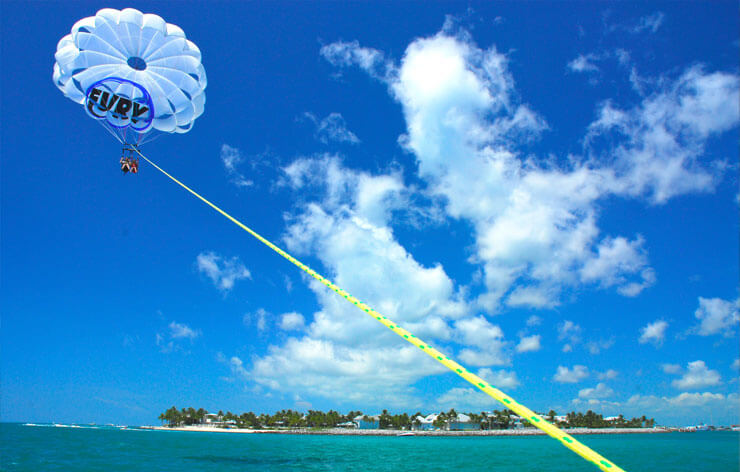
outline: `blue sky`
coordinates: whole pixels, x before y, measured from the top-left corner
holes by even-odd
[[[201,50],[208,77],[205,111],[188,134],[161,137],[142,149],[155,162],[327,277],[533,409],[651,416],[662,424],[738,423],[738,26],[736,3],[432,3],[372,4],[116,2],[41,3],[2,2],[2,397],[3,421],[152,423],[170,405],[266,413],[282,408],[380,411],[491,410],[500,406],[318,284],[148,166],[135,177],[118,171],[119,145],[76,104],[64,97],[50,80],[56,45],[76,21],[104,7],[134,7],[179,25]]]

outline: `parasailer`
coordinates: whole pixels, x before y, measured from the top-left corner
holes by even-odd
[[[201,53],[197,46],[187,39],[183,30],[154,14],[145,14],[135,9],[129,8],[122,10],[102,9],[94,16],[81,19],[73,25],[71,32],[58,42],[53,71],[53,79],[58,88],[71,100],[83,105],[88,115],[103,125],[123,146],[120,164],[123,172],[138,173],[138,146],[153,139],[162,133],[185,133],[191,129],[195,120],[203,113],[205,101],[206,73],[201,61]]]

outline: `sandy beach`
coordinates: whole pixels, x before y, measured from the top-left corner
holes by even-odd
[[[355,436],[447,436],[526,436],[545,435],[545,433],[537,429],[495,430],[466,431],[413,431],[391,430],[363,430],[338,428],[322,429],[262,429],[258,430],[244,429],[228,429],[211,427],[189,426],[181,427],[145,426],[141,428],[162,431],[212,432],[218,433],[253,434],[284,434],[307,435],[332,435]],[[637,434],[666,433],[671,431],[663,428],[571,428],[564,431],[572,435],[599,434]]]

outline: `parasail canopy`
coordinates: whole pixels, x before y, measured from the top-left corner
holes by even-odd
[[[187,39],[182,29],[166,22],[156,14],[144,14],[136,9],[129,8],[122,10],[102,9],[94,16],[82,19],[73,25],[71,32],[58,42],[53,71],[53,79],[58,88],[70,99],[84,106],[88,115],[101,123],[124,144],[141,144],[159,133],[184,133],[190,130],[195,120],[203,113],[205,101],[206,73],[201,61],[201,53],[197,46]]]

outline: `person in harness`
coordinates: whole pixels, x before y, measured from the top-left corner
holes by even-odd
[[[134,158],[134,153],[136,150],[135,146],[127,144],[123,146],[121,160],[120,158],[121,169],[124,174],[130,172],[134,174],[138,173],[138,158]]]

